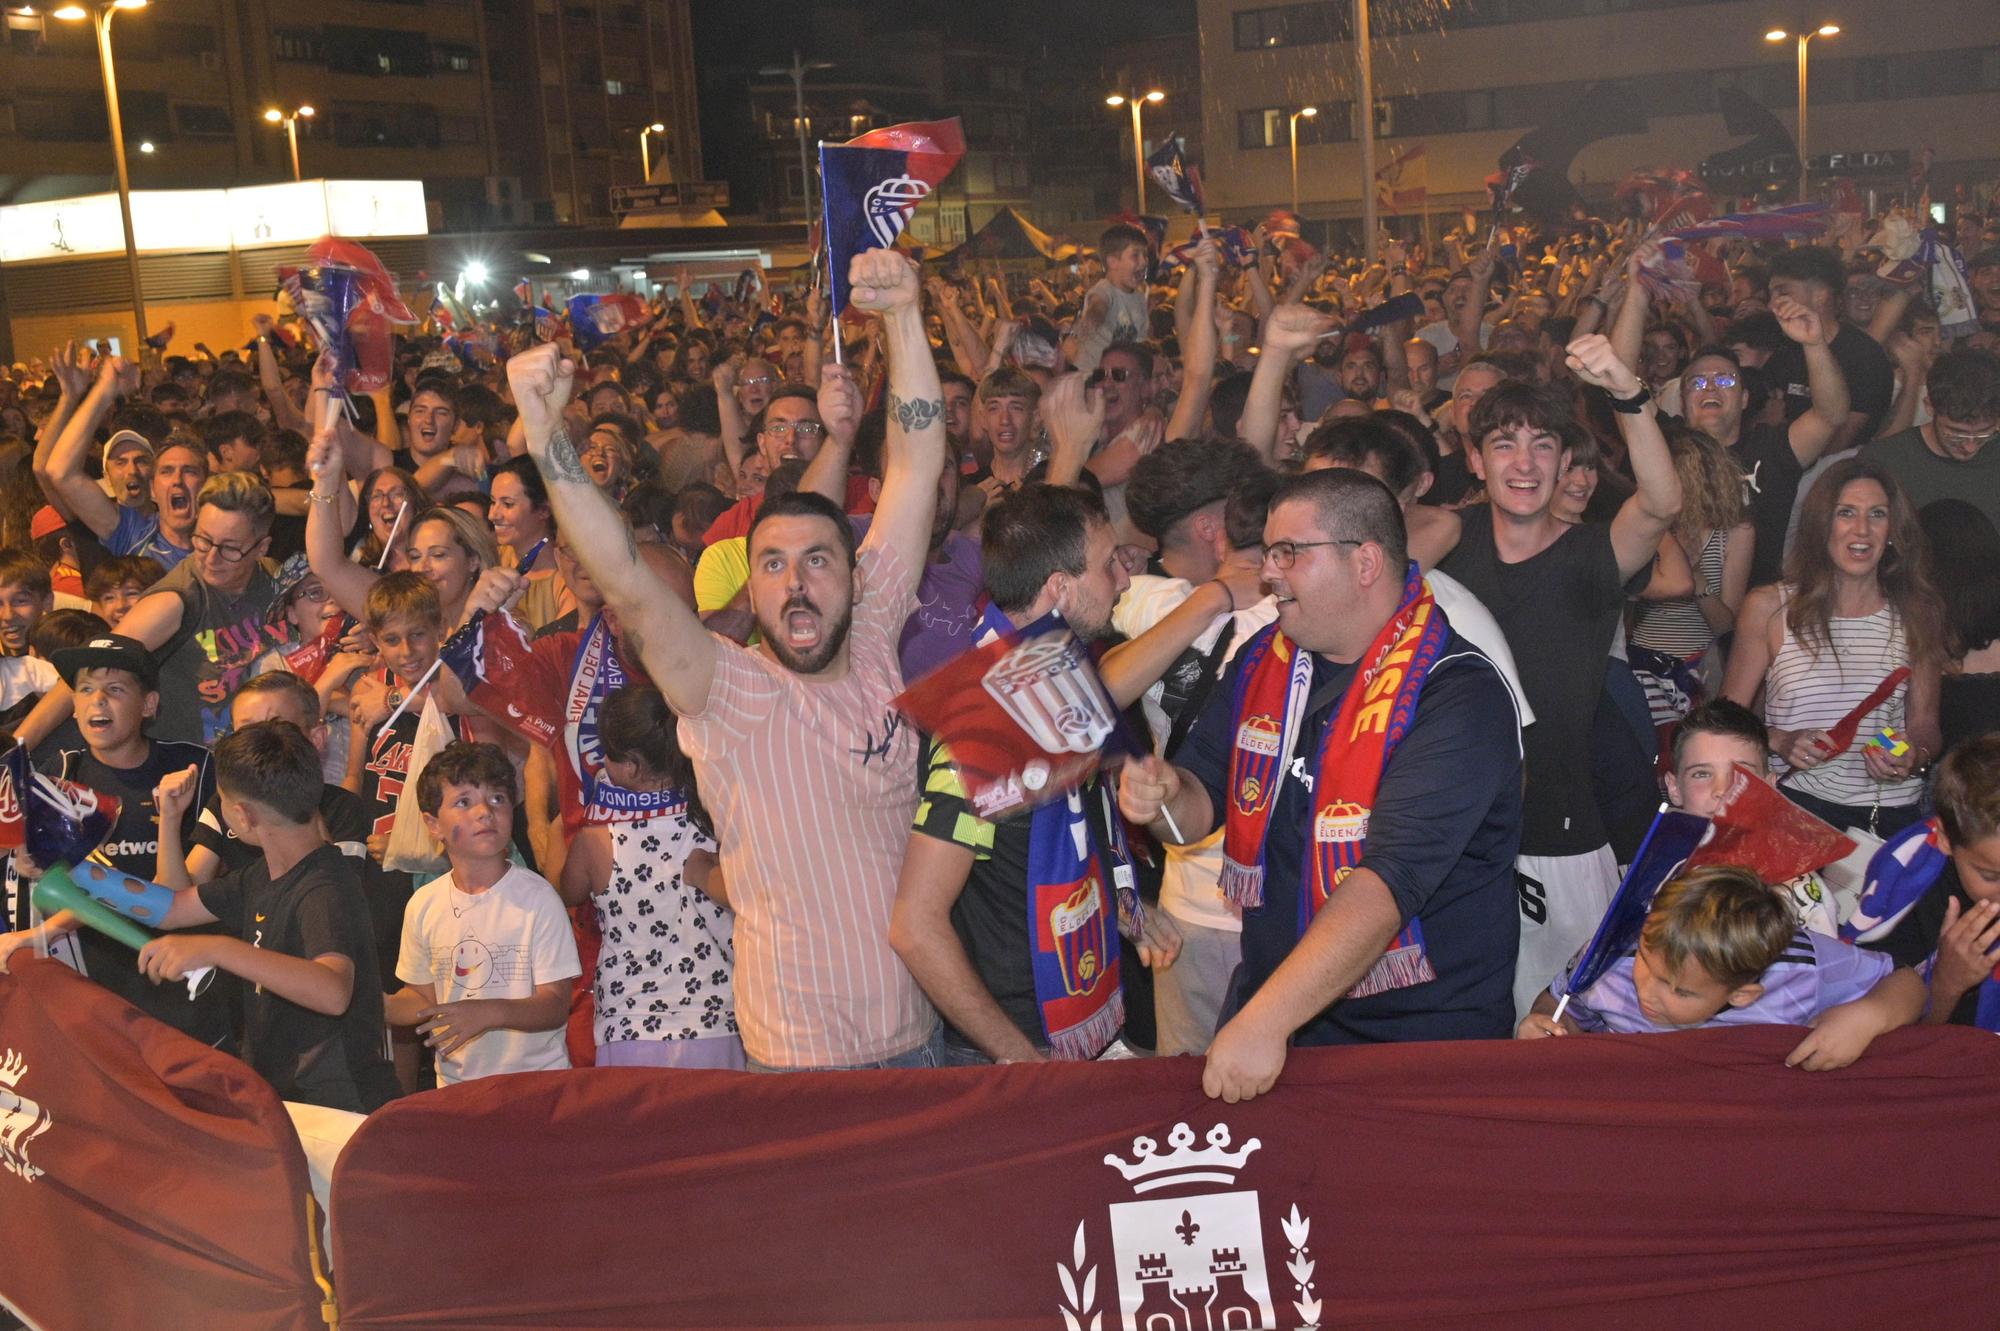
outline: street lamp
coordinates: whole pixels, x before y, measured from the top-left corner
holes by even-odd
[[[277,108],[267,108],[263,114],[265,121],[275,124],[282,124],[287,134],[294,182],[302,180],[297,133],[297,121],[301,118],[311,119],[316,113],[312,105],[300,105],[294,111],[287,113]]]
[[[666,126],[660,122],[654,122],[649,125],[641,128],[639,136],[642,158],[642,183],[650,183],[650,166],[649,135],[654,134],[665,134]]]
[[[1297,123],[1301,117],[1312,118],[1318,114],[1317,107],[1305,106],[1289,115],[1288,125],[1290,137],[1291,171],[1291,195],[1292,211],[1296,216],[1300,210],[1300,195],[1298,177],[1298,148]]]
[[[1155,88],[1143,94],[1109,94],[1104,101],[1113,108],[1129,104],[1131,120],[1135,176],[1135,213],[1144,214],[1145,158],[1141,125],[1142,103],[1161,103],[1167,94]]]
[[[805,220],[809,235],[815,212],[812,203],[812,173],[807,152],[806,121],[803,94],[805,76],[809,73],[835,68],[831,61],[805,61],[795,48],[790,66],[768,66],[758,69],[759,77],[787,76],[793,81],[795,96],[795,128],[802,178],[801,187],[806,206]]]
[[[1806,201],[1808,186],[1807,145],[1808,73],[1808,45],[1813,36],[1830,37],[1840,34],[1838,25],[1828,22],[1811,31],[1801,31],[1796,36],[1797,81],[1797,152],[1799,163],[1799,202]],[[1775,43],[1782,42],[1794,36],[1786,30],[1774,28],[1765,34],[1765,41]]]
[[[138,342],[143,347],[148,336],[135,236],[132,219],[129,179],[117,92],[111,37],[111,21],[115,10],[143,8],[149,0],[111,0],[88,7],[73,2],[55,10],[52,17],[66,21],[92,20],[95,29],[116,171],[117,186],[132,293],[133,309]]]

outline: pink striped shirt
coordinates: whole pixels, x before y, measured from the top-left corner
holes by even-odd
[[[722,867],[736,916],[734,989],[739,1028],[749,1057],[769,1066],[795,1068],[871,1063],[908,1052],[928,1040],[939,1019],[888,941],[889,918],[917,797],[918,738],[890,706],[902,688],[897,639],[914,606],[918,572],[891,548],[863,546],[859,559],[862,593],[853,610],[847,675],[834,683],[798,676],[765,655],[722,640],[704,714],[681,719],[679,734],[715,823]]]

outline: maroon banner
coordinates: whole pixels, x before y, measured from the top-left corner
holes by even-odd
[[[42,1331],[100,1331],[114,1327],[201,1328],[205,1331],[310,1331],[323,1326],[308,1246],[307,1167],[289,1118],[273,1090],[246,1066],[150,1018],[58,963],[17,955],[0,979],[0,1233],[5,1233],[0,1298]]]
[[[2000,1044],[1982,1032],[1929,1028],[1891,1033],[1846,1071],[1810,1075],[1781,1066],[1797,1029],[1753,1028],[1688,1034],[1295,1051],[1275,1094],[1233,1107],[1201,1096],[1198,1060],[789,1076],[613,1069],[510,1075],[422,1094],[379,1110],[350,1142],[333,1179],[334,1242],[345,1328],[640,1327],[1040,1328],[1391,1327],[1991,1326],[2000,1303],[2000,1165],[1979,1136],[2000,1096]]]

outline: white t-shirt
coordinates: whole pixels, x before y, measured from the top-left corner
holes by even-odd
[[[58,673],[48,661],[36,656],[0,657],[0,712],[11,708],[30,697],[48,692],[61,682]]]
[[[1176,920],[1216,930],[1240,932],[1241,912],[1224,898],[1219,889],[1222,831],[1220,824],[1209,836],[1186,846],[1168,846],[1159,904]],[[1523,728],[1534,720],[1519,680],[1514,660],[1500,627],[1476,596],[1456,580],[1434,571],[1425,575],[1432,593],[1454,630],[1488,656],[1513,695]],[[1113,626],[1127,637],[1134,637],[1160,622],[1194,592],[1193,585],[1182,579],[1145,575],[1134,577],[1127,592],[1114,607]],[[1227,623],[1235,634],[1225,657],[1225,666],[1254,635],[1276,619],[1276,601],[1268,597],[1230,616],[1218,617],[1193,644],[1194,651],[1208,652]],[[1156,750],[1163,744],[1170,727],[1159,705],[1165,686],[1156,682],[1141,699]]]
[[[418,889],[406,908],[397,976],[407,984],[431,984],[440,1004],[475,999],[524,999],[532,996],[537,985],[572,979],[582,973],[574,937],[559,895],[545,879],[517,864],[490,887],[473,895],[458,890],[449,872]],[[496,1074],[569,1068],[563,1025],[547,1031],[490,1030],[453,1054],[436,1059],[439,1086]]]
[[[1461,342],[1448,321],[1437,321],[1416,329],[1416,335],[1435,347],[1439,363],[1435,384],[1439,390],[1449,392],[1455,384],[1456,378],[1465,358],[1458,356]],[[1490,343],[1491,325],[1482,321],[1480,328],[1480,350],[1485,350]]]

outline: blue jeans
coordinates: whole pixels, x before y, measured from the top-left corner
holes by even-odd
[[[944,1065],[942,1027],[933,1030],[924,1043],[910,1050],[879,1061],[858,1064],[805,1067],[775,1067],[761,1063],[753,1058],[746,1058],[745,1070],[752,1073],[765,1074],[804,1072],[876,1070],[922,1068],[936,1068]]]

